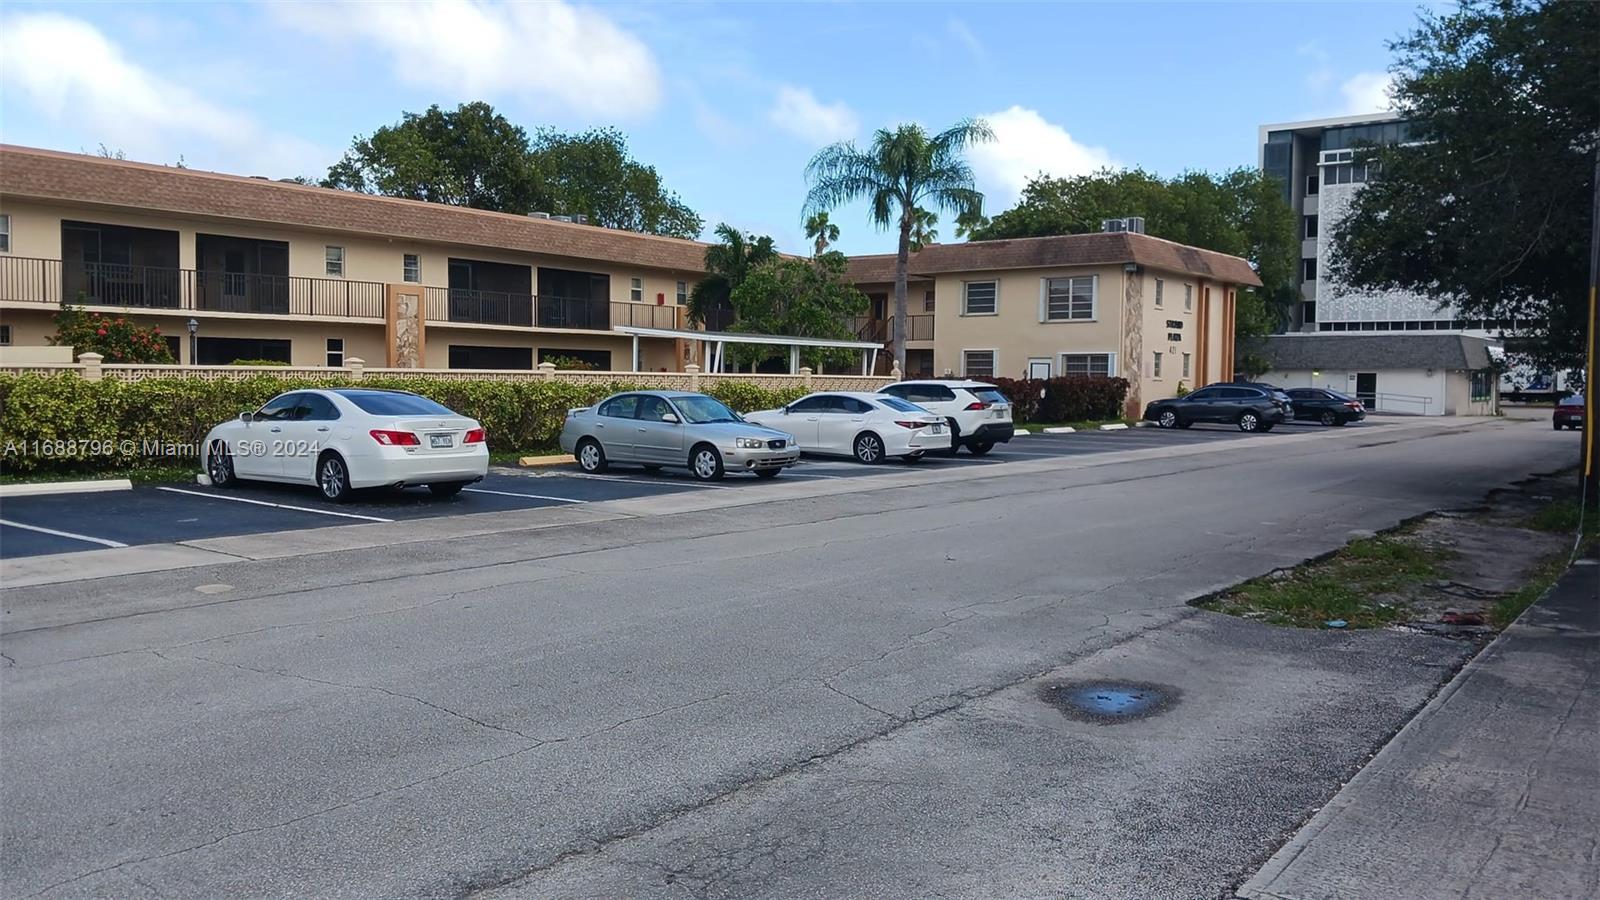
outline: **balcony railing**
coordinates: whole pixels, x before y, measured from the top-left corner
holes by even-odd
[[[886,343],[892,343],[894,335],[893,326],[893,317],[883,319],[868,317],[856,317],[853,321],[853,328],[858,339]],[[907,315],[906,341],[930,341],[934,339],[934,314],[929,314]]]
[[[386,288],[383,283],[317,278],[13,257],[0,257],[0,300],[49,303],[61,302],[154,310],[227,312],[293,316],[332,316],[382,318],[386,310]]]
[[[550,328],[578,329],[608,331],[615,325],[663,328],[678,328],[678,307],[625,302],[435,287],[425,288],[425,308],[428,321]]]

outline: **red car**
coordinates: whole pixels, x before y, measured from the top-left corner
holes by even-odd
[[[1583,428],[1585,411],[1585,401],[1583,395],[1573,395],[1559,401],[1553,413],[1553,426],[1556,431],[1566,427],[1576,430]]]

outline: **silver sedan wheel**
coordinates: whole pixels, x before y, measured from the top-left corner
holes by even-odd
[[[721,476],[722,472],[721,463],[715,450],[707,447],[703,447],[694,453],[692,464],[693,473],[697,479],[705,481],[715,480]]]
[[[578,451],[578,461],[581,467],[587,472],[594,472],[599,471],[603,464],[603,452],[597,443],[591,441],[584,444]]]
[[[346,470],[340,458],[333,455],[327,455],[320,465],[318,482],[321,491],[326,498],[332,500],[341,500],[349,494],[349,488]]]
[[[225,444],[219,440],[211,447],[207,466],[212,485],[218,487],[229,486],[234,480],[234,471],[231,456]]]
[[[1177,427],[1178,419],[1175,413],[1169,409],[1160,414],[1158,421],[1160,427],[1169,429]]]
[[[867,433],[857,438],[855,446],[855,457],[864,464],[875,464],[883,459],[884,449],[881,441],[875,434]]]
[[[1243,432],[1254,432],[1258,430],[1260,426],[1260,421],[1256,414],[1252,412],[1246,412],[1240,418],[1238,424],[1239,430]]]

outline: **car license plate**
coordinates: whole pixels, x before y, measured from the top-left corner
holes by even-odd
[[[930,425],[929,432],[931,434],[944,434],[944,426],[939,424]]]
[[[430,443],[430,447],[435,448],[449,448],[453,446],[453,436],[449,434],[429,434]]]
[[[1007,417],[1009,411],[1007,407],[996,407],[993,412],[993,417],[998,419]]]

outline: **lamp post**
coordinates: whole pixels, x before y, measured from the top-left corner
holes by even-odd
[[[199,322],[192,317],[187,321],[186,325],[189,336],[189,364],[194,366],[197,362],[197,333],[199,326]]]

